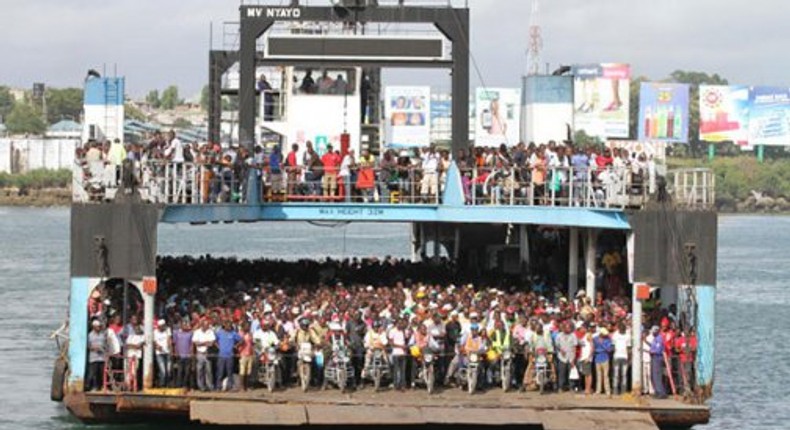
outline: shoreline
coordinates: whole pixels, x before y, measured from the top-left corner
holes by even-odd
[[[0,207],[52,208],[66,208],[71,206],[71,202],[72,196],[70,188],[51,188],[33,189],[27,190],[26,194],[22,195],[19,194],[19,189],[13,188],[4,188],[0,190]],[[790,216],[790,207],[782,208],[776,206],[770,209],[760,209],[754,208],[747,210],[734,210],[730,207],[718,208],[718,213],[722,215],[771,215]],[[747,201],[742,204],[752,203]]]

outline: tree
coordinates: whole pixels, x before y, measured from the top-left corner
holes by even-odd
[[[693,157],[701,157],[701,143],[699,140],[699,85],[727,85],[729,81],[715,73],[711,75],[701,72],[676,70],[670,74],[670,82],[690,84],[689,123],[689,148]]]
[[[143,122],[145,122],[148,120],[145,114],[139,109],[134,105],[129,103],[125,103],[124,110],[127,118]]]
[[[161,103],[158,90],[151,90],[146,96],[145,100],[147,104],[154,108],[159,108],[161,104]]]
[[[171,110],[183,103],[179,96],[179,92],[177,86],[171,85],[165,89],[162,93],[161,102],[161,108],[168,110]]]
[[[14,106],[14,99],[10,92],[9,88],[4,86],[0,86],[0,123],[4,122],[3,121],[12,110]]]
[[[638,139],[639,114],[640,90],[642,82],[649,82],[649,78],[644,76],[640,76],[630,81],[630,90],[629,111],[630,135],[631,139]]]
[[[204,86],[201,91],[200,104],[200,106],[202,110],[207,112],[210,98],[209,88],[208,85],[204,85]]]
[[[7,129],[10,134],[43,134],[46,130],[46,125],[40,113],[31,105],[24,103],[15,103],[13,108],[7,117],[6,124]]]
[[[73,120],[78,121],[83,109],[83,90],[79,88],[65,88],[63,89],[47,88],[45,97],[46,99],[47,121],[51,124],[55,123],[65,118],[69,118]]]
[[[174,120],[173,126],[174,128],[183,129],[191,128],[193,124],[189,121],[183,118],[180,117]]]

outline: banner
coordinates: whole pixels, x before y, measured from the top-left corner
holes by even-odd
[[[588,135],[603,138],[627,138],[629,134],[629,102],[630,66],[626,64],[610,63],[608,64],[579,65],[572,67],[574,78],[574,131],[584,130]]]
[[[387,138],[386,147],[424,147],[430,145],[430,119],[431,112],[430,87],[393,87],[385,88],[385,110]]]
[[[659,83],[642,83],[640,87],[639,126],[638,139],[644,141],[648,140],[687,143],[688,139],[689,109],[689,85],[685,84]]]
[[[666,165],[666,151],[667,143],[662,141],[643,141],[621,140],[610,140],[606,142],[606,147],[610,149],[625,149],[628,153],[628,157],[637,158],[644,155],[645,160],[652,160],[658,165]]]
[[[699,90],[700,124],[699,140],[710,142],[719,142],[730,141],[743,146],[747,145],[748,139],[750,92],[748,86],[718,86],[700,85]]]
[[[790,89],[779,87],[753,87],[750,94],[750,100],[748,135],[748,146],[764,145],[769,146],[785,146],[790,145]]]
[[[520,130],[520,90],[516,89],[496,88],[477,88],[475,100],[475,145],[481,147],[498,146],[502,144],[512,146],[518,143]]]

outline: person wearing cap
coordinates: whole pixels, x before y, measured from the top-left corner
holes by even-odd
[[[145,341],[142,325],[138,324],[134,326],[133,331],[126,339],[126,359],[131,363],[131,368],[128,372],[126,382],[128,387],[132,388],[137,387],[138,389],[143,386],[141,385],[142,368],[141,363]]]
[[[212,391],[214,386],[213,381],[212,363],[209,359],[208,354],[208,349],[216,344],[216,336],[214,331],[210,325],[210,320],[206,317],[200,319],[199,326],[193,333],[192,340],[196,353],[196,368],[197,386],[200,391]]]
[[[108,346],[107,334],[103,328],[102,322],[98,319],[93,319],[91,323],[92,328],[88,336],[88,371],[85,386],[85,391],[91,391],[103,389],[103,378],[104,368]]]
[[[609,330],[605,327],[601,327],[599,334],[593,341],[594,349],[594,358],[596,374],[596,388],[595,393],[598,394],[606,394],[611,397],[611,386],[609,377],[610,363],[610,356],[614,348],[611,340],[609,336]]]
[[[365,353],[365,357],[363,370],[361,376],[365,379],[369,374],[368,370],[372,361],[374,351],[378,350],[382,351],[385,362],[389,362],[389,359],[386,353],[386,347],[389,342],[386,327],[380,320],[374,320],[364,337]]]
[[[159,319],[157,323],[154,333],[155,360],[157,365],[158,377],[158,387],[163,388],[167,386],[171,376],[172,364],[171,358],[172,346],[172,338],[171,331],[164,319]]]

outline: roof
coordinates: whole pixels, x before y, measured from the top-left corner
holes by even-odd
[[[82,125],[72,120],[62,120],[50,126],[48,129],[49,132],[82,132]]]

